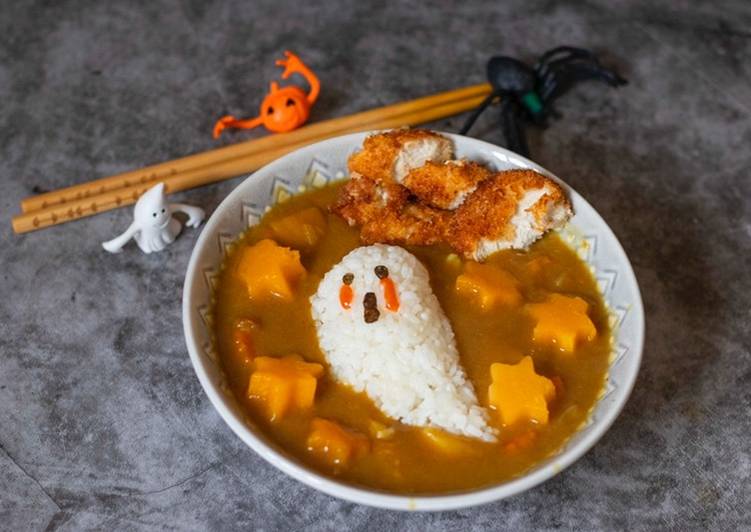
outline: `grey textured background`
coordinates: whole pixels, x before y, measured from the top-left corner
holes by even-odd
[[[745,0],[703,4],[687,0],[561,4],[536,0],[423,5],[405,1],[385,7],[372,0],[360,2],[206,2],[3,2],[0,6],[0,201],[3,217],[0,233],[0,529],[312,529],[316,530],[375,529],[750,529],[751,329],[751,244],[751,122],[751,4]],[[24,236],[13,236],[9,225],[20,199],[36,188],[51,189],[209,148],[212,122],[223,113],[253,114],[269,81],[279,75],[272,62],[286,47],[298,51],[322,78],[323,92],[312,119],[322,119],[482,81],[487,57],[501,52],[527,58],[562,42],[595,48],[631,81],[618,92],[598,85],[581,86],[559,102],[564,118],[530,139],[533,157],[577,188],[610,223],[632,259],[645,299],[648,329],[644,362],[633,396],[613,428],[582,460],[556,478],[525,494],[477,509],[422,515],[379,511],[334,500],[283,476],[244,446],[214,413],[191,368],[182,337],[180,307],[182,278],[198,231],[189,230],[164,253],[146,257],[132,247],[118,257],[105,254],[98,246],[129,224],[129,208]],[[238,183],[237,179],[179,195],[210,210]],[[489,141],[502,142],[491,111],[473,133]],[[432,126],[454,132],[463,120],[455,117]],[[261,132],[226,136],[235,141]]]

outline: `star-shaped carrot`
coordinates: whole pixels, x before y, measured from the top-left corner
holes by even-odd
[[[596,337],[597,329],[588,315],[588,303],[577,296],[570,297],[555,293],[548,296],[547,300],[541,303],[528,304],[526,308],[529,313],[536,321],[533,334],[534,342],[552,344],[563,351],[573,352],[580,341],[590,341]]]
[[[555,386],[551,380],[536,373],[531,356],[525,356],[519,363],[514,365],[495,363],[491,365],[492,384],[488,387],[489,405],[497,410],[504,426],[510,426],[522,421],[533,421],[540,424],[547,424],[549,418],[548,403],[555,397]]]

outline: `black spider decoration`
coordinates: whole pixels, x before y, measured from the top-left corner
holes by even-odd
[[[524,156],[530,155],[523,126],[527,121],[541,127],[546,127],[548,116],[559,117],[552,105],[555,100],[580,81],[595,80],[604,82],[614,88],[628,83],[616,73],[602,66],[596,56],[588,50],[566,46],[562,46],[544,52],[533,68],[514,58],[503,56],[492,57],[487,64],[487,77],[494,90],[472,114],[460,131],[460,134],[466,134],[479,116],[490,104],[500,97],[501,125],[508,148]]]

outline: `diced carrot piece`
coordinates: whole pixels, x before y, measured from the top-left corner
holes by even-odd
[[[262,405],[270,421],[277,421],[292,411],[309,408],[313,405],[317,384],[317,380],[323,373],[323,368],[320,364],[304,362],[297,354],[283,358],[261,357],[255,358],[255,369],[251,376],[248,391],[248,397]]]
[[[573,352],[580,341],[590,341],[596,337],[597,333],[596,327],[588,315],[588,303],[579,297],[570,297],[554,293],[549,295],[545,302],[527,305],[527,311],[536,321],[533,336],[534,342],[553,344],[563,351]]]
[[[258,328],[258,324],[254,321],[250,319],[240,319],[235,324],[233,331],[233,343],[235,359],[243,365],[248,366],[253,360],[256,354],[252,335],[253,331]]]
[[[277,240],[283,244],[298,249],[305,250],[310,249],[315,246],[321,237],[325,234],[327,227],[327,222],[324,216],[317,207],[312,207],[276,220],[272,221],[269,225]]]
[[[344,428],[334,422],[321,418],[314,418],[311,423],[311,431],[307,439],[307,447],[309,451],[319,456],[331,466],[346,466],[353,459],[369,451],[370,445],[368,438],[363,435]]]
[[[492,381],[488,391],[489,404],[498,411],[504,425],[510,426],[523,421],[532,421],[542,424],[547,424],[549,418],[548,403],[555,397],[555,386],[551,380],[535,373],[532,357],[526,356],[517,364],[513,365],[497,363],[492,364],[490,368]]]
[[[518,282],[511,273],[491,264],[483,264],[470,261],[465,264],[463,273],[457,277],[455,286],[458,293],[465,295],[475,300],[482,310],[488,310],[499,304],[513,306],[518,305],[522,300]]]
[[[395,285],[393,281],[389,276],[379,281],[383,289],[385,304],[387,309],[393,312],[398,312],[400,304]]]
[[[245,282],[249,297],[254,300],[266,300],[277,298],[288,301],[293,298],[296,285],[306,272],[300,261],[300,255],[298,251],[280,246],[272,240],[266,239],[244,249],[236,270],[238,276]]]
[[[537,431],[530,429],[516,436],[510,441],[504,445],[504,449],[509,452],[517,452],[528,448],[534,444],[538,436]]]
[[[354,291],[350,285],[343,284],[340,288],[339,297],[340,305],[346,310],[350,309],[351,307],[354,295]]]

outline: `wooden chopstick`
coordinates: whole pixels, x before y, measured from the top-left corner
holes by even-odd
[[[13,217],[12,223],[15,233],[23,233],[66,222],[134,203],[140,195],[157,181],[163,181],[167,192],[171,193],[211,183],[250,172],[287,153],[310,143],[346,133],[415,125],[432,121],[469,110],[480,104],[490,91],[490,87],[484,84],[476,86],[471,96],[460,99],[443,99],[441,104],[427,107],[422,104],[426,98],[400,104],[402,111],[397,114],[390,112],[373,115],[378,117],[364,121],[352,120],[356,116],[393,109],[395,105],[311,125],[291,133],[266,137],[253,142],[266,141],[267,149],[261,151],[253,150],[247,155],[217,159],[212,158],[212,163],[193,167],[181,172],[175,171],[154,179],[112,189],[96,195],[70,200]],[[295,134],[322,124],[328,124],[323,128],[317,128],[315,133]],[[232,146],[190,157],[197,157],[236,147]],[[347,127],[340,127],[343,122]]]
[[[84,199],[122,188],[150,183],[155,183],[167,177],[198,168],[224,162],[231,158],[248,156],[253,153],[274,149],[281,144],[294,144],[323,138],[328,133],[349,131],[352,127],[373,123],[390,117],[413,113],[420,109],[425,109],[481,95],[487,95],[491,90],[489,85],[485,83],[445,92],[380,108],[370,110],[339,118],[318,122],[286,134],[270,135],[259,139],[251,140],[162,163],[42,194],[28,197],[21,201],[22,212],[26,213],[77,200]]]

